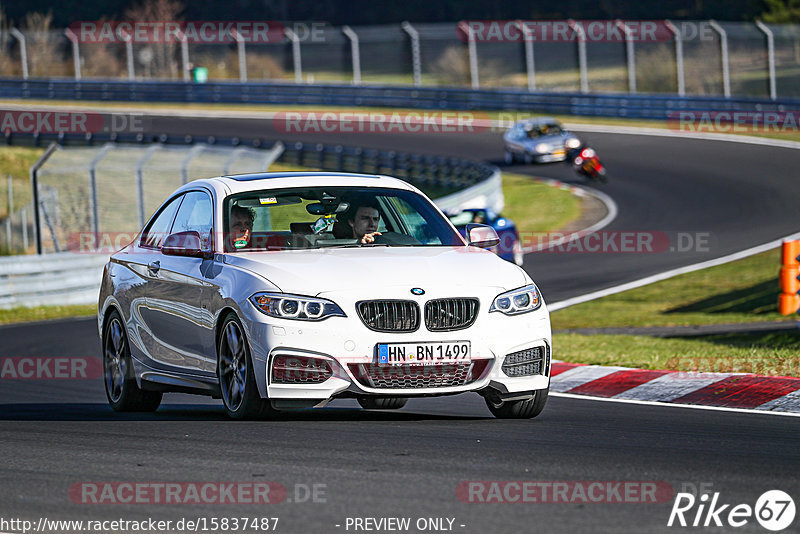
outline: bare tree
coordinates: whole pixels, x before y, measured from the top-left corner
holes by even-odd
[[[154,42],[139,46],[139,59],[148,73],[155,77],[163,77],[176,78],[180,77],[179,66],[177,55],[179,44],[174,42]],[[184,4],[178,0],[145,0],[125,10],[125,18],[132,22],[183,22],[182,14],[185,8]]]

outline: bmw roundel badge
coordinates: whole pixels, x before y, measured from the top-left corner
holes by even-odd
[[[422,295],[426,292],[421,288],[412,288],[411,291],[412,294],[417,295]]]

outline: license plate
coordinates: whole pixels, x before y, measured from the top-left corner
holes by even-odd
[[[553,155],[558,157],[565,156],[566,154],[566,150],[562,149],[558,149],[553,151]]]
[[[471,349],[469,341],[459,341],[455,342],[402,343],[378,344],[378,363],[385,365],[394,365],[415,364],[430,365],[466,362],[471,361]]]

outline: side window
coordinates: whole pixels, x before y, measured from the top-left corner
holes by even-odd
[[[141,239],[140,246],[154,248],[160,248],[169,233],[173,220],[184,195],[182,195],[172,200],[152,221],[143,234]]]
[[[210,249],[210,240],[213,224],[213,212],[211,199],[207,193],[196,191],[185,193],[184,200],[179,209],[170,233],[175,233],[189,231],[195,231],[199,233],[201,238],[201,242],[205,250]]]

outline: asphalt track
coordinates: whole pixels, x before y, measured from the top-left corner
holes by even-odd
[[[724,503],[753,505],[764,490],[779,489],[800,498],[799,418],[612,403],[552,396],[544,413],[533,421],[495,421],[477,395],[413,400],[402,411],[373,413],[357,410],[353,401],[340,401],[325,409],[287,415],[275,421],[236,423],[227,421],[217,402],[175,394],[155,415],[117,416],[106,405],[101,380],[1,381],[0,386],[0,514],[3,518],[128,519],[228,516],[281,517],[277,531],[303,533],[346,532],[346,517],[412,517],[448,517],[456,532],[666,532],[672,501],[653,504],[579,503],[478,504],[459,501],[455,489],[463,481],[664,481],[676,491],[703,484]],[[741,250],[797,231],[800,184],[796,179],[797,154],[790,149],[687,139],[591,133],[585,136],[608,164],[612,182],[602,188],[618,203],[619,215],[606,231],[708,233],[708,249],[652,253],[540,253],[527,256],[525,267],[540,284],[548,301],[555,301]],[[267,121],[154,118],[150,129],[159,133],[298,139],[496,160],[503,150],[498,134],[278,134]],[[291,502],[269,505],[88,505],[71,502],[68,491],[73,484],[88,481],[276,481],[287,487]],[[79,320],[0,328],[1,356],[100,354],[93,321]],[[295,502],[295,484],[325,484],[324,502]],[[515,167],[520,172],[575,181],[567,166]],[[739,531],[763,531],[754,520]]]

